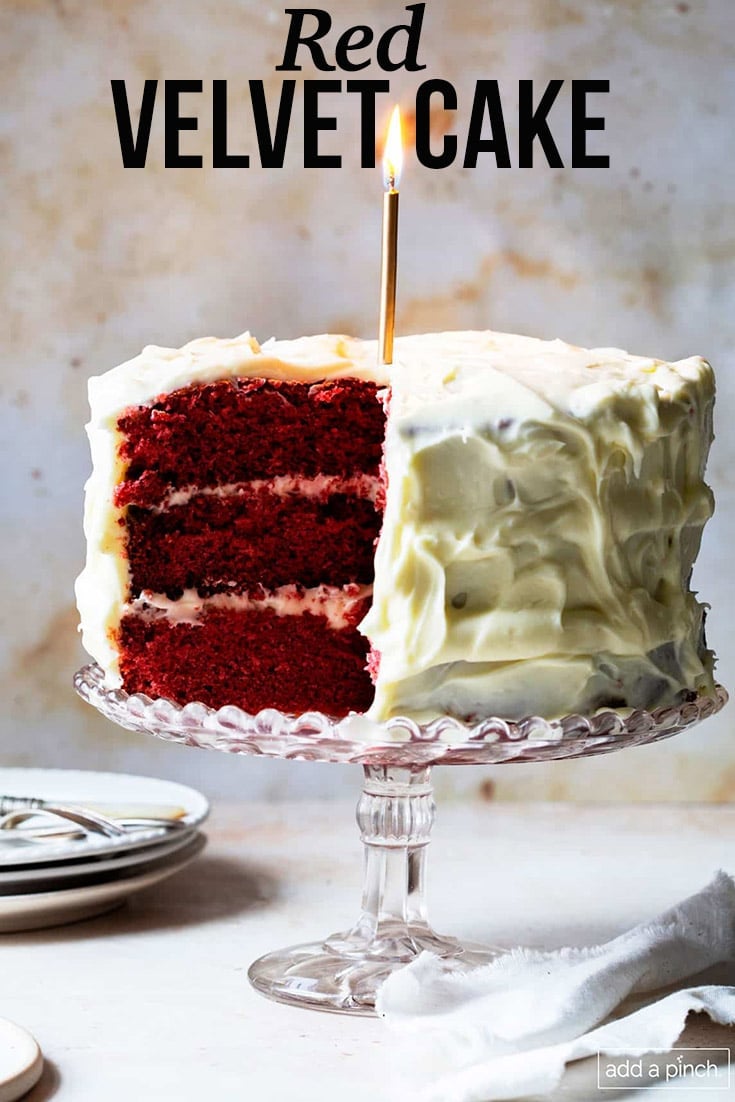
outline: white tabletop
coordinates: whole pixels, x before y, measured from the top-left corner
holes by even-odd
[[[107,917],[46,931],[1,937],[0,1015],[23,1025],[37,1037],[49,1065],[27,1102],[148,1102],[192,1102],[215,1097],[218,1102],[326,1102],[347,1097],[353,1102],[389,1099],[401,1053],[396,1039],[381,1022],[291,1009],[265,1000],[248,987],[247,964],[267,950],[317,938],[350,925],[358,912],[361,857],[351,805],[342,804],[254,804],[216,808],[208,828],[210,846],[191,867]],[[439,931],[503,946],[581,944],[607,939],[701,887],[717,867],[735,868],[735,808],[724,806],[588,806],[481,804],[440,807],[431,850],[429,889],[432,922]],[[731,1031],[696,1020],[681,1043],[730,1047]],[[593,1098],[588,1071],[580,1064],[567,1074],[559,1098]],[[702,1093],[676,1090],[676,1099],[703,1097]],[[735,1097],[720,1089],[716,1098]]]

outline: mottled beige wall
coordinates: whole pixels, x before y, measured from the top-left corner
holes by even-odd
[[[2,452],[2,742],[4,762],[107,766],[195,779],[211,791],[274,796],[344,792],[357,778],[337,768],[226,759],[182,750],[118,731],[74,698],[69,677],[82,658],[75,633],[72,581],[82,561],[81,488],[87,472],[85,379],[136,353],[147,342],[176,345],[203,333],[229,335],[249,327],[261,338],[331,330],[370,334],[375,330],[381,183],[378,172],[357,169],[356,104],[342,104],[338,135],[325,135],[324,148],[346,154],[342,171],[302,169],[298,125],[284,170],[163,170],[161,120],[154,123],[150,167],[143,171],[122,169],[109,90],[109,79],[224,78],[230,81],[233,147],[254,148],[246,98],[247,78],[263,77],[272,97],[287,24],[282,7],[253,0],[6,0],[0,5],[3,339],[0,417]],[[451,79],[459,89],[459,133],[466,129],[470,92],[478,78],[499,78],[508,107],[511,148],[515,146],[514,91],[518,78],[608,78],[607,131],[592,142],[613,157],[610,170],[455,168],[433,173],[409,161],[403,185],[399,329],[490,326],[671,357],[700,352],[712,358],[719,373],[718,439],[709,469],[720,507],[706,535],[696,581],[711,604],[710,637],[721,656],[720,679],[735,686],[732,575],[735,369],[735,202],[732,198],[735,7],[729,0],[483,0],[428,0],[421,54],[430,74]],[[458,792],[561,798],[686,798],[728,800],[735,794],[735,744],[729,711],[703,728],[660,746],[582,763],[444,772],[439,784]],[[386,27],[401,15],[401,3],[332,1],[329,7],[339,28],[363,19]],[[184,146],[208,155],[210,98],[204,95],[199,135],[184,135]],[[417,78],[398,75],[392,87],[409,106]],[[568,102],[557,110],[562,135]]]

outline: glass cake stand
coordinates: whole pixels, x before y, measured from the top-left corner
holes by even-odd
[[[105,687],[102,670],[93,663],[75,674],[75,686],[80,696],[119,726],[198,748],[287,759],[362,764],[365,782],[356,813],[365,854],[362,910],[353,928],[319,942],[274,951],[254,962],[249,969],[249,980],[262,995],[294,1005],[351,1014],[374,1014],[376,993],[383,979],[427,949],[463,969],[491,960],[497,953],[489,948],[464,944],[434,932],[428,921],[425,894],[426,855],[435,809],[430,774],[434,765],[491,764],[550,761],[597,754],[657,741],[692,726],[721,710],[729,697],[720,685],[713,694],[655,710],[601,711],[592,716],[571,715],[554,721],[532,716],[516,722],[492,717],[470,725],[448,716],[423,725],[402,717],[378,725],[356,715],[338,721],[316,712],[295,716],[269,709],[252,716],[231,705],[215,711],[200,703],[183,705]]]

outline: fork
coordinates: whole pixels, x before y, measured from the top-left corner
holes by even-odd
[[[40,807],[18,807],[0,814],[0,831],[14,831],[30,820],[47,818],[54,820],[60,820],[81,827],[85,833],[99,834],[109,838],[123,837],[126,832],[124,827],[107,818],[86,810],[64,805],[45,804]],[[26,835],[33,833],[25,830]]]
[[[0,800],[0,832],[11,832],[10,836],[16,839],[31,842],[49,841],[64,835],[79,835],[80,831],[85,834],[97,834],[111,839],[120,838],[142,829],[153,828],[174,831],[188,828],[183,820],[146,817],[132,817],[115,820],[84,808],[65,805],[58,805],[36,800],[35,804],[41,806],[28,806],[28,802],[2,814],[2,804]],[[66,830],[57,828],[21,829],[29,820],[44,818],[69,825]]]
[[[186,809],[177,805],[142,803],[99,803],[93,800],[83,802],[60,799],[47,800],[35,797],[0,794],[0,816],[10,811],[33,808],[40,809],[59,806],[70,806],[115,820],[143,820],[156,822],[181,820],[186,818]]]

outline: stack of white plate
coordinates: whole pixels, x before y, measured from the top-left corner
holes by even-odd
[[[136,828],[114,839],[89,833],[81,837],[47,837],[43,841],[19,838],[19,830],[0,831],[0,933],[41,928],[91,917],[116,907],[131,895],[172,875],[193,860],[205,846],[205,836],[197,829],[208,815],[208,803],[203,794],[177,783],[146,777],[84,771],[0,768],[0,796],[33,797],[59,805],[176,809],[176,820],[183,825],[171,831],[164,827]]]

